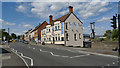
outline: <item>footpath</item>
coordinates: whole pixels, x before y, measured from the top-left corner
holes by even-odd
[[[0,45],[0,55],[3,55],[1,56],[2,58],[2,68],[27,68],[27,67],[21,58],[11,51],[11,49],[6,45]]]

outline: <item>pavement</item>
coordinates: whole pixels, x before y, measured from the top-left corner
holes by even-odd
[[[36,45],[36,46],[32,44],[26,44],[18,42],[16,43],[11,43],[10,46],[11,44],[10,48],[13,49],[19,53],[23,54],[21,55],[24,56],[26,61],[29,64],[27,65],[34,66],[118,66],[118,62],[119,62],[117,57],[109,57],[98,55],[93,54],[89,53],[81,52],[76,49],[74,51],[73,48],[63,47],[64,46],[59,46],[59,49],[58,47],[44,46],[38,45],[40,46]]]
[[[6,45],[0,45],[0,55],[3,55],[1,56],[2,64],[2,68],[11,68],[9,67],[14,68],[20,68],[20,67],[24,68],[28,68],[24,62],[18,55],[11,51],[11,49]]]

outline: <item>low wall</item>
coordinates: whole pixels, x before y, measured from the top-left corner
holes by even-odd
[[[92,41],[92,48],[101,49],[99,48],[104,49],[112,49],[118,47],[118,42],[112,41],[102,41],[104,42],[98,41]]]

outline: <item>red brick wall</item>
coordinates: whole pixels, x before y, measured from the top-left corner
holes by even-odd
[[[41,29],[47,25],[49,24],[45,21],[44,21],[38,29],[38,40],[40,40],[41,36]]]

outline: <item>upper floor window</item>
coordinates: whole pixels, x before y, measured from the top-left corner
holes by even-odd
[[[69,41],[69,37],[67,32],[66,35],[66,40]]]
[[[55,26],[55,30],[57,30],[57,26]]]
[[[50,29],[49,27],[49,31],[50,33]]]
[[[49,38],[49,41],[51,41],[51,38]]]
[[[79,39],[81,39],[81,34],[79,32]]]
[[[58,29],[61,29],[59,28],[60,26],[58,22],[58,24]]]
[[[67,22],[66,21],[65,26],[67,30],[68,28]]]
[[[60,42],[60,34],[58,34],[58,39]]]
[[[74,34],[74,40],[77,41],[77,36],[78,35]]]

